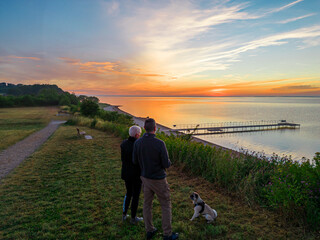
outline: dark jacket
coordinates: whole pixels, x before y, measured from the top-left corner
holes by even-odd
[[[141,176],[150,179],[162,179],[166,177],[165,169],[170,167],[171,163],[169,159],[167,150],[165,144],[162,140],[155,138],[155,134],[145,133],[141,138],[136,141],[134,145],[133,156],[133,164],[139,164],[141,171]]]
[[[133,150],[134,142],[137,140],[133,137],[129,137],[128,139],[123,141],[120,147],[121,147],[121,157],[122,163],[121,178],[124,180],[136,179],[140,179],[140,170],[139,166],[133,164],[132,159]]]

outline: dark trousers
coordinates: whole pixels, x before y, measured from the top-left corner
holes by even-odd
[[[136,217],[137,210],[139,202],[139,197],[141,190],[141,180],[139,179],[127,179],[129,180],[125,180],[126,191],[127,191],[124,199],[123,208],[123,214],[126,215],[130,204],[131,199],[132,199],[131,206],[131,217],[134,218]]]

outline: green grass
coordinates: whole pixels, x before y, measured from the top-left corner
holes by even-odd
[[[17,142],[23,139],[32,133],[44,127],[49,123],[51,119],[58,119],[60,118],[55,116],[58,110],[58,107],[31,107],[29,108],[0,108],[0,151],[3,150]]]
[[[292,223],[310,230],[316,231],[320,231],[320,153],[316,153],[312,163],[308,160],[296,162],[286,157],[280,157],[275,154],[269,159],[260,154],[254,155],[247,153],[238,153],[208,146],[195,142],[184,140],[184,137],[168,136],[159,132],[158,137],[165,141],[171,160],[185,169],[188,170],[197,176],[201,176],[209,181],[218,185],[230,193],[235,194],[250,204],[266,206],[279,212],[285,218]]]
[[[75,126],[61,126],[55,134],[35,153],[25,161],[4,180],[0,186],[0,239],[141,239],[145,239],[144,225],[140,224],[136,226],[121,222],[123,196],[125,192],[124,182],[120,178],[121,163],[120,158],[120,147],[121,139],[110,134],[100,131],[83,127],[82,129],[90,133],[95,139],[87,140],[77,137]],[[172,166],[168,172],[168,180],[171,189],[173,221],[173,230],[181,233],[181,239],[309,239],[316,238],[304,234],[303,229],[286,224],[279,215],[260,208],[250,208],[240,201],[225,194],[212,184],[200,177],[196,177],[189,173],[184,172],[176,166]],[[197,191],[208,204],[217,210],[218,217],[214,224],[208,225],[203,217],[196,219],[193,223],[189,221],[193,213],[193,206],[189,198],[191,191]],[[155,225],[161,232],[161,212],[158,200],[153,203],[153,216]],[[138,215],[142,216],[142,208],[143,194],[141,194]],[[162,239],[160,232],[154,239]]]

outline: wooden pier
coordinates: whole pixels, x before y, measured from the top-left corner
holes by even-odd
[[[273,120],[269,120],[265,121],[264,120],[260,121],[236,122],[211,123],[199,124],[185,124],[173,125],[172,132],[178,132],[186,134],[200,135],[221,134],[249,132],[260,131],[272,130],[289,129],[295,129],[300,128],[300,124],[292,123],[288,122],[285,120],[281,120],[277,121]]]

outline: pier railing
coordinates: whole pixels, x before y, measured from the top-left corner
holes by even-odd
[[[292,122],[288,122],[285,120],[262,120],[260,121],[233,122],[210,123],[194,124],[183,124],[173,125],[172,132],[178,132],[187,134],[202,135],[216,134],[237,133],[245,132],[262,131],[268,130],[291,129],[295,129],[300,128],[300,124],[297,124]]]

